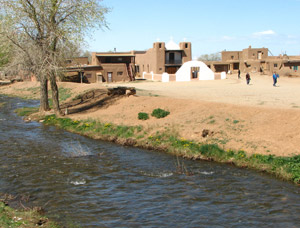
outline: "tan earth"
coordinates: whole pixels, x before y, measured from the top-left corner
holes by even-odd
[[[59,83],[59,87],[70,88],[74,96],[93,89],[102,89],[104,94],[106,87],[126,86],[135,87],[137,91],[136,96],[122,97],[111,100],[104,105],[100,103],[85,111],[67,115],[73,119],[96,119],[102,122],[128,126],[137,125],[144,126],[149,135],[168,129],[178,133],[179,137],[200,142],[216,143],[225,149],[243,150],[249,153],[273,154],[280,156],[300,155],[300,78],[279,77],[277,87],[273,87],[272,76],[252,74],[250,85],[246,85],[245,78],[238,79],[236,74],[232,74],[225,80],[186,82],[171,82],[167,83],[143,81],[139,80],[131,83],[93,84]],[[0,87],[0,93],[31,96],[34,90],[27,88],[38,87],[38,83],[26,82],[18,83]],[[139,112],[146,112],[150,114],[156,107],[170,111],[170,115],[162,119],[157,119],[151,116],[149,120],[143,121],[137,118]],[[212,132],[208,137],[202,137],[202,132],[205,128]]]

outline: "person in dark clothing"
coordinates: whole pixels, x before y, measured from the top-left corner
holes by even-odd
[[[250,74],[248,72],[246,75],[246,79],[247,85],[249,85],[251,78],[250,79]]]
[[[277,82],[278,77],[279,79],[279,74],[278,74],[275,72],[274,71],[273,78],[273,86],[276,86]]]
[[[238,71],[238,79],[242,78],[240,76],[240,68]]]

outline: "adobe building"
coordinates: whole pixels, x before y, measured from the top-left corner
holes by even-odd
[[[296,76],[300,76],[300,72],[298,71],[298,67],[300,64],[300,56],[281,56],[269,56],[269,52],[268,48],[252,48],[250,45],[249,48],[244,49],[241,51],[224,51],[221,53],[222,57],[222,61],[204,61],[214,72],[221,72],[223,71],[231,73],[237,73],[239,69],[242,73],[251,72],[259,72],[262,74],[271,74],[275,71],[282,75],[290,76],[294,75]]]
[[[191,49],[191,42],[182,42],[178,45],[171,40],[167,45],[163,42],[154,42],[153,47],[145,51],[115,52],[93,52],[92,54],[91,63],[87,64],[86,59],[74,59],[74,61],[70,62],[67,68],[68,72],[76,73],[91,83],[99,82],[98,83],[106,82],[133,81],[137,77],[147,78],[152,80],[156,77],[159,79],[163,73],[175,75],[176,71],[181,67],[183,63],[190,61],[192,56]]]

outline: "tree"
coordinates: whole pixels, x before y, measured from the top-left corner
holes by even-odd
[[[221,60],[221,56],[219,52],[216,53],[208,54],[201,55],[198,59],[198,60],[203,61],[219,61]]]
[[[11,48],[10,46],[2,36],[0,36],[0,70],[6,65],[8,64],[10,59],[11,53]],[[0,28],[0,35],[2,31],[2,25]],[[0,14],[0,20],[2,20],[2,16]]]
[[[23,66],[23,70],[27,70],[37,76],[40,82],[40,90],[41,94],[40,101],[40,111],[45,111],[49,110],[48,97],[48,79],[50,82],[54,109],[56,114],[61,114],[59,103],[59,96],[56,82],[58,74],[61,72],[66,54],[66,50],[72,46],[83,42],[84,36],[88,34],[95,29],[101,28],[106,26],[105,16],[110,10],[106,7],[102,6],[101,0],[0,0],[0,4],[2,8],[0,12],[1,16],[1,35],[22,54],[14,53],[13,59],[20,61],[18,65]]]

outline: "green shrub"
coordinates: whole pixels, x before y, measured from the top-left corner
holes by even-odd
[[[138,114],[138,119],[141,120],[145,120],[149,119],[149,115],[147,113],[141,112],[139,113]]]
[[[154,109],[151,115],[157,118],[163,118],[170,114],[170,112],[168,111],[166,111],[162,109],[158,108],[159,109]]]

